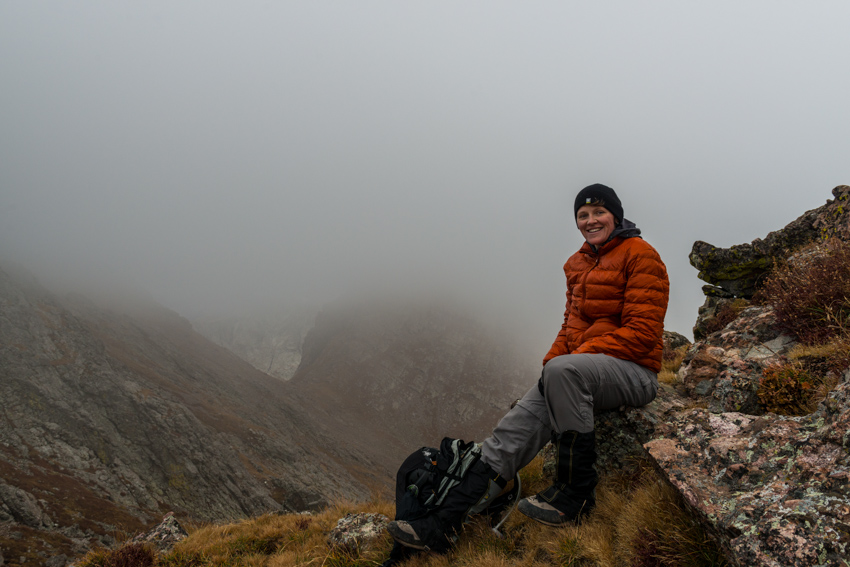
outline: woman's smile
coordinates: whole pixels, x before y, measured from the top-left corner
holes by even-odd
[[[604,207],[599,205],[585,205],[579,208],[576,218],[577,226],[587,242],[594,246],[598,246],[607,242],[616,225],[616,219],[613,214]]]

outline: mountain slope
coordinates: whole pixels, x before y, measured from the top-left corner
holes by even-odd
[[[0,533],[0,542],[8,558],[17,552],[37,554],[76,553],[94,540],[109,541],[116,528],[133,531],[170,509],[197,520],[222,520],[276,510],[303,510],[342,496],[355,499],[368,497],[368,490],[348,472],[346,464],[358,458],[330,438],[324,428],[301,409],[303,405],[281,389],[282,384],[195,333],[188,322],[168,310],[147,305],[122,313],[100,308],[80,298],[64,303],[31,282],[24,284],[0,270],[0,394],[3,425],[0,434],[0,520],[12,527]]]
[[[287,386],[299,392],[334,433],[388,468],[392,474],[405,456],[420,446],[438,444],[443,435],[481,441],[515,401],[533,384],[539,373],[539,363],[535,356],[515,351],[510,340],[483,328],[480,323],[452,308],[414,302],[350,300],[326,307],[317,317],[315,326],[305,337],[300,368]]]

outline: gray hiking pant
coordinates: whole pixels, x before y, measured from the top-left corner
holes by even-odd
[[[542,376],[543,395],[536,383],[500,421],[492,433],[482,444],[482,459],[505,478],[511,479],[518,470],[528,464],[551,438],[553,433],[568,431],[588,432],[594,429],[593,411],[614,409],[625,405],[639,407],[647,404],[655,398],[658,388],[657,375],[646,367],[602,354],[573,354],[555,357],[545,365]]]

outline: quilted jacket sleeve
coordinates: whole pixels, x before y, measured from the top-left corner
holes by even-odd
[[[571,303],[571,290],[568,285],[566,296],[567,297],[564,315],[564,321],[558,334],[553,344],[543,360],[543,366],[550,360],[555,357],[570,353],[566,335],[567,326]]]

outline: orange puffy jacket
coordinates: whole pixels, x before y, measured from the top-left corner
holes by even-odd
[[[559,355],[581,353],[600,353],[639,364],[657,373],[661,369],[663,323],[668,304],[669,282],[665,266],[655,249],[639,237],[626,238],[616,237],[595,251],[586,243],[564,265],[567,282],[567,298],[564,323],[543,363]]]

